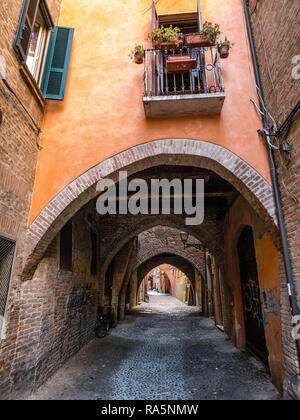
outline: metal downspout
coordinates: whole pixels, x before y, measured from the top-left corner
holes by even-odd
[[[269,144],[271,143],[270,132],[270,128],[267,113],[263,105],[262,101],[265,102],[261,79],[253,34],[249,9],[246,0],[242,0],[245,14],[246,22],[252,57],[256,80],[260,95],[260,106],[263,113],[263,124],[268,144],[268,152],[273,189],[275,202],[282,245],[285,268],[287,279],[287,284],[292,314],[293,317],[299,315],[300,311],[297,302],[295,285],[294,283],[292,267],[286,230],[282,208],[277,175],[274,158],[273,151]],[[300,363],[300,338],[295,339],[297,351],[298,360]]]

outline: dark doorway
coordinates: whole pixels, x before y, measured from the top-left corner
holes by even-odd
[[[263,320],[261,304],[259,283],[258,278],[257,267],[252,228],[247,226],[242,232],[239,239],[238,244],[239,263],[242,288],[243,305],[246,337],[246,344],[264,363],[268,364],[268,353],[266,345]]]
[[[105,281],[104,292],[106,304],[107,305],[111,306],[112,302],[112,288],[113,284],[114,264],[114,260],[112,260],[107,269],[105,277]]]

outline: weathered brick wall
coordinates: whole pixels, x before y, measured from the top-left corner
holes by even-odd
[[[300,9],[298,0],[249,0],[253,28],[267,108],[275,120],[278,126],[283,123],[286,118],[300,99],[300,79],[296,77],[292,70],[296,65],[292,63],[293,57],[300,56]],[[292,262],[294,277],[296,283],[298,304],[300,305],[300,250],[299,245],[300,227],[299,223],[300,217],[300,183],[298,178],[300,165],[300,150],[298,145],[300,136],[300,113],[298,112],[293,121],[289,131],[285,138],[285,132],[275,140],[277,145],[281,145],[283,140],[287,140],[291,148],[291,154],[275,151],[274,153],[276,161],[282,202]],[[286,369],[292,378],[297,368],[297,360],[294,343],[291,334],[291,321],[288,296],[286,286],[282,285],[282,299],[283,337],[286,348]],[[285,388],[292,389],[288,384]]]
[[[13,49],[13,45],[24,0],[2,0],[0,4],[0,54],[1,64],[5,63],[5,80],[12,90],[11,92],[4,81],[0,79],[0,110],[2,117],[2,123],[0,123],[0,234],[11,237],[17,241],[17,250],[12,278],[5,323],[5,333],[0,339],[0,395],[2,396],[2,389],[6,394],[10,388],[10,375],[12,362],[15,357],[18,327],[18,322],[21,318],[20,311],[23,300],[20,281],[18,277],[23,258],[24,240],[31,200],[38,152],[39,130],[42,124],[44,113],[44,108],[23,78],[19,68],[20,64]],[[58,20],[61,0],[49,0],[48,5],[55,24]]]
[[[5,80],[14,92],[9,91],[3,80],[0,79],[0,110],[2,114],[2,122],[0,126],[0,232],[10,235],[17,239],[21,236],[27,222],[34,180],[38,149],[39,134],[44,114],[44,108],[23,78],[19,69],[20,63],[14,51],[13,46],[18,26],[23,0],[15,0],[12,5],[11,0],[5,0],[0,2],[0,53],[1,59],[5,64]],[[48,0],[48,5],[55,24],[58,20],[61,0]]]
[[[59,266],[59,236],[53,241],[39,265],[32,280],[23,283],[18,291],[19,297],[18,303],[19,309],[17,316],[18,326],[15,331],[15,352],[11,368],[8,375],[0,376],[0,384],[5,382],[5,387],[0,388],[0,397],[21,398],[39,386],[55,372],[64,362],[95,337],[95,326],[98,301],[99,285],[98,276],[91,276],[91,251],[90,228],[88,224],[84,223],[87,215],[93,211],[90,206],[86,206],[73,217],[73,271],[60,271]]]

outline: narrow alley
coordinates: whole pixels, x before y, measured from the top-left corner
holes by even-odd
[[[36,400],[44,399],[51,400],[169,400],[237,400],[241,399],[264,400],[275,400],[280,398],[264,366],[247,352],[236,349],[215,326],[210,318],[199,317],[198,307],[188,306],[170,295],[150,293],[150,302],[141,305],[103,339],[94,339],[70,360],[29,399]]]
[[[300,57],[300,0],[88,0],[0,0],[0,400],[146,400],[226,400],[300,400],[300,184],[298,179],[300,163]]]

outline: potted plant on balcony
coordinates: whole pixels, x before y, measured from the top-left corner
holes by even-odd
[[[144,61],[144,47],[141,45],[135,45],[135,46],[134,50],[132,50],[129,56],[132,60],[134,63],[138,64],[142,64]]]
[[[178,71],[185,71],[192,70],[196,69],[197,65],[197,59],[193,58],[189,55],[172,55],[168,57],[166,61],[166,67],[167,71],[171,72]]]
[[[234,43],[231,43],[226,36],[224,40],[217,43],[218,49],[220,56],[220,58],[225,59],[229,56],[229,51],[234,45]]]
[[[186,35],[185,39],[186,43],[186,46],[191,48],[204,47],[208,47],[214,45],[215,45],[217,39],[220,35],[221,34],[219,25],[218,24],[214,24],[206,21],[203,25],[203,29],[201,31],[197,33],[193,33]]]
[[[170,27],[166,27],[162,26],[153,30],[148,36],[149,39],[153,41],[156,49],[168,50],[172,50],[181,49],[183,45],[183,35],[181,31],[178,27],[168,26]]]

